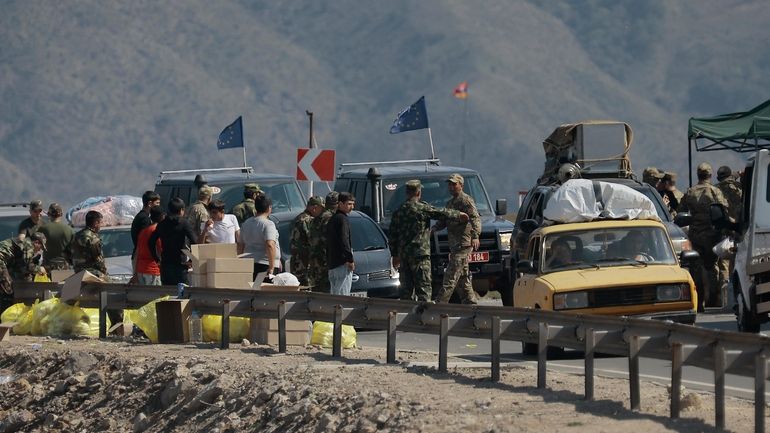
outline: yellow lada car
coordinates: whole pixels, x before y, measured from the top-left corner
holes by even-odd
[[[683,251],[680,257],[676,256],[665,228],[660,222],[649,220],[602,220],[590,222],[559,224],[538,228],[531,233],[528,243],[526,258],[518,262],[517,269],[522,275],[515,283],[513,290],[515,307],[521,307],[588,314],[635,316],[664,319],[690,324],[695,323],[697,296],[694,283],[688,271],[680,266],[680,262],[690,262],[698,257],[695,251]]]

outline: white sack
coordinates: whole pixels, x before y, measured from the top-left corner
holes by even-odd
[[[594,190],[593,181],[586,179],[572,179],[561,185],[549,199],[543,212],[544,219],[557,222],[568,223],[591,221],[599,218],[610,219],[648,219],[660,221],[654,203],[643,194],[627,186],[614,183],[595,181],[599,183],[604,206],[597,200]]]

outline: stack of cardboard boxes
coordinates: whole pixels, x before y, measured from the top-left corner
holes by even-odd
[[[249,258],[238,258],[236,244],[225,244],[197,244],[191,246],[190,254],[193,262],[193,272],[190,276],[191,286],[201,287],[247,289],[251,288],[253,283],[252,275],[254,261]]]

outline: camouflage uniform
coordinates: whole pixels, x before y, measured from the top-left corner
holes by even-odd
[[[71,245],[72,250],[71,255],[75,273],[86,270],[99,277],[103,277],[107,276],[106,264],[102,252],[102,243],[99,235],[90,228],[86,227],[76,233]]]
[[[326,251],[327,245],[327,226],[329,221],[336,211],[338,199],[338,192],[332,191],[325,197],[325,210],[311,221],[309,225],[309,239],[308,272],[307,270],[308,279],[312,282],[313,290],[318,292],[329,293],[331,288],[328,276],[327,255]]]
[[[26,238],[22,240],[18,238],[11,238],[0,242],[0,313],[14,303],[13,294],[12,281],[16,280],[21,281],[33,281],[35,275],[42,272],[41,265],[43,258],[42,251],[35,253],[32,238]],[[42,244],[45,245],[45,239]]]
[[[692,216],[692,222],[689,227],[688,237],[693,247],[700,255],[700,259],[689,269],[697,285],[699,309],[701,311],[704,302],[709,306],[717,306],[724,301],[726,293],[725,289],[719,285],[717,257],[712,250],[713,246],[721,240],[721,234],[712,227],[709,208],[712,203],[720,203],[726,206],[727,204],[720,190],[714,186],[706,179],[691,187],[684,196],[679,207],[678,212],[690,212]],[[698,168],[699,178],[702,172],[711,174],[711,168],[706,164],[700,164]]]
[[[662,179],[663,175],[656,167],[648,167],[644,169],[642,179],[643,177],[643,182],[650,184],[653,188],[657,188],[658,182]]]
[[[476,296],[472,286],[468,260],[469,254],[473,251],[472,241],[479,238],[481,231],[481,221],[473,199],[467,194],[461,191],[458,196],[450,199],[447,203],[446,208],[466,213],[469,217],[469,222],[463,222],[458,220],[450,221],[445,224],[441,222],[437,225],[437,229],[441,229],[446,224],[450,251],[449,261],[443,277],[442,289],[437,298],[439,302],[448,302],[454,292],[458,290],[463,303],[476,303]]]
[[[255,202],[251,195],[262,192],[257,184],[244,184],[244,200],[232,208],[231,213],[235,215],[240,226],[248,219],[256,215]]]
[[[721,191],[728,205],[726,209],[729,217],[736,222],[740,219],[742,211],[742,189],[740,183],[731,176],[729,176],[717,183],[717,187]],[[734,256],[729,258],[720,259],[718,263],[720,274],[720,282],[726,286],[729,281],[729,277],[734,267]],[[732,233],[729,230],[725,230],[724,235],[729,237]]]
[[[297,277],[301,285],[312,285],[313,281],[309,276],[308,268],[309,264],[311,225],[314,219],[307,210],[301,213],[294,219],[292,227],[290,245],[291,256],[290,265],[291,273]]]
[[[200,235],[202,232],[201,228],[203,223],[209,220],[209,216],[208,209],[206,204],[199,200],[192,204],[186,214],[187,218],[196,235]]]
[[[431,219],[440,220],[450,218],[454,219],[459,217],[460,213],[456,210],[440,209],[412,198],[405,201],[393,214],[389,229],[389,242],[392,256],[400,258],[400,299],[409,300],[430,301],[432,289],[431,284],[430,240],[429,224]],[[410,182],[406,186],[410,188]]]

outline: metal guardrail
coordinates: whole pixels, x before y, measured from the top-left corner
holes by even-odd
[[[678,418],[680,414],[680,390],[683,366],[695,366],[713,371],[715,387],[715,423],[717,428],[725,429],[725,375],[729,373],[755,378],[755,432],[765,432],[765,382],[768,377],[768,356],[770,352],[770,336],[712,330],[669,322],[621,317],[582,315],[505,307],[418,303],[407,301],[339,296],[297,291],[272,291],[187,287],[184,294],[202,314],[222,314],[222,348],[228,348],[229,316],[279,319],[279,352],[286,352],[286,320],[320,320],[333,322],[333,357],[341,357],[342,324],[387,331],[387,363],[396,363],[396,331],[439,335],[438,369],[443,372],[447,371],[448,336],[488,338],[491,343],[491,380],[500,380],[500,344],[502,340],[538,344],[537,388],[546,388],[547,346],[551,345],[585,351],[585,399],[594,398],[594,358],[597,353],[629,357],[630,409],[640,410],[640,379],[639,360],[643,357],[672,361],[670,418]],[[132,309],[165,295],[176,295],[176,288],[171,286],[142,286],[96,283],[83,283],[81,287],[80,306],[100,308],[100,337],[106,337],[106,309]],[[58,285],[54,283],[14,283],[16,301],[30,303],[36,298],[48,298]]]

